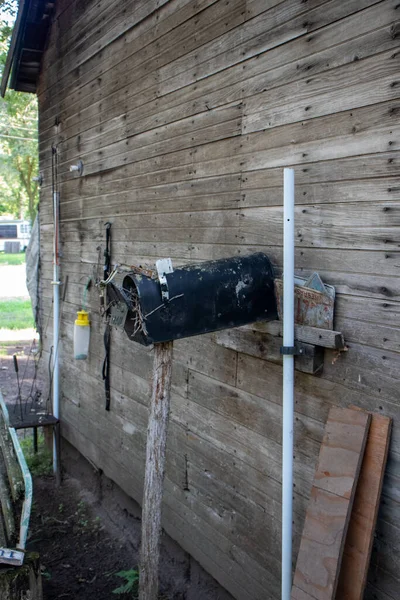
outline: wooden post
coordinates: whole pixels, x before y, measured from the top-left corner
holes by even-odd
[[[166,444],[169,413],[173,347],[173,342],[165,342],[155,345],[154,350],[153,384],[149,415],[147,436],[145,477],[142,510],[142,534],[140,564],[139,593],[139,600],[157,600],[158,592],[158,572],[161,536],[161,511],[163,492],[163,483],[165,471]]]

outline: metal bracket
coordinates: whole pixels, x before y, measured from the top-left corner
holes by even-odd
[[[161,259],[156,261],[156,267],[161,289],[161,296],[163,302],[169,302],[169,292],[167,280],[166,275],[173,272],[173,268],[171,258]]]
[[[280,354],[285,355],[293,356],[302,355],[304,350],[296,345],[293,346],[282,346],[280,349]]]
[[[124,328],[125,323],[128,312],[128,305],[121,302],[117,302],[116,304],[112,304],[110,310],[110,325],[117,328],[122,329]]]
[[[43,174],[40,172],[37,176],[33,177],[32,180],[33,182],[37,182],[40,188],[42,186],[43,182]]]
[[[78,161],[76,164],[70,165],[70,172],[74,172],[78,173],[79,176],[82,176],[84,167],[82,160],[78,160]]]

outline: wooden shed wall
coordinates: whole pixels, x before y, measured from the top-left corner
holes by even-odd
[[[111,354],[112,399],[110,412],[104,411],[102,324],[97,294],[93,288],[88,295],[92,322],[90,359],[77,364],[72,355],[73,322],[88,278],[102,266],[105,241],[104,221],[112,221],[112,257],[117,263],[152,264],[159,257],[171,257],[174,265],[265,250],[279,270],[282,264],[282,167],[293,165],[296,171],[296,273],[307,275],[316,270],[338,290],[335,328],[344,332],[350,350],[339,356],[327,350],[322,377],[296,374],[295,471],[295,548],[297,552],[316,459],[329,406],[354,404],[394,417],[393,435],[366,599],[399,599],[400,412],[399,407],[400,296],[399,61],[399,0],[63,0],[59,1],[40,80],[40,159],[44,180],[40,203],[44,345],[46,358],[51,350],[52,270],[51,145],[57,144],[60,182],[63,301],[60,346],[63,435],[140,503],[141,499],[152,352],[130,342],[122,332],[112,331]],[[280,596],[281,366],[217,345],[212,335],[176,342],[164,512],[164,528],[239,600],[277,600]],[[80,158],[84,163],[84,177],[76,177],[68,168]]]

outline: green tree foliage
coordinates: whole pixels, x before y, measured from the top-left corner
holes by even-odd
[[[8,90],[4,99],[0,99],[0,214],[10,214],[18,218],[27,218],[33,221],[36,214],[38,198],[38,184],[32,181],[33,177],[37,175],[38,163],[37,114],[37,102],[36,95]],[[0,79],[2,74],[6,60],[12,29],[12,21],[16,14],[16,0],[0,0]]]

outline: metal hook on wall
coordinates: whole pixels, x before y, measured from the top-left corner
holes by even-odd
[[[82,176],[84,166],[82,160],[80,160],[75,164],[71,165],[69,170],[72,172],[78,173],[79,176]]]

